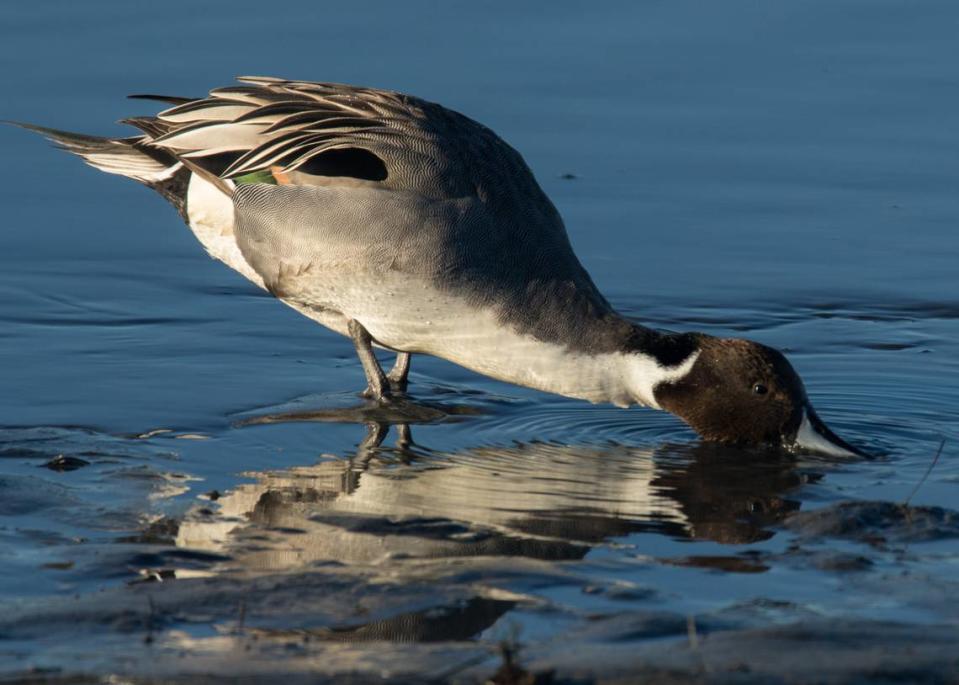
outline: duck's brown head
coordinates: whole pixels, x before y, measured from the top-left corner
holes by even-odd
[[[775,349],[747,340],[718,338],[697,335],[698,355],[690,371],[680,378],[659,383],[654,389],[655,399],[662,408],[680,417],[705,439],[729,444],[752,445],[777,445],[839,456],[866,456],[841,439],[820,421],[808,399],[801,379],[784,356]]]

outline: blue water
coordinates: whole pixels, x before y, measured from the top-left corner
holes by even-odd
[[[910,503],[953,508],[959,491],[959,353],[959,118],[959,5],[950,2],[610,3],[589,10],[577,3],[393,3],[360,8],[293,1],[282,4],[169,2],[151,10],[110,2],[5,4],[0,13],[1,117],[96,134],[129,134],[115,119],[152,111],[151,104],[122,98],[137,91],[197,96],[244,73],[364,84],[408,92],[443,103],[488,125],[520,151],[564,217],[574,247],[599,286],[619,309],[653,326],[747,337],[785,350],[803,377],[818,412],[839,434],[883,457],[851,464],[712,450],[669,414],[589,405],[504,385],[435,359],[414,358],[411,391],[416,399],[461,408],[465,415],[412,428],[414,445],[365,450],[363,424],[339,420],[263,422],[262,417],[332,410],[356,404],[363,376],[348,341],[304,319],[207,257],[164,200],[132,182],[96,172],[20,129],[0,129],[0,473],[0,602],[29,609],[32,603],[123,588],[161,568],[215,578],[310,572],[336,561],[374,596],[374,577],[433,577],[439,596],[473,577],[519,600],[458,636],[491,646],[513,625],[532,647],[579,633],[585,617],[652,608],[688,615],[730,614],[772,600],[792,603],[783,616],[755,610],[746,625],[793,620],[810,614],[923,623],[955,621],[956,599],[932,601],[921,587],[951,583],[959,556],[955,538],[882,547],[829,537],[802,544],[807,550],[865,556],[872,565],[854,573],[797,561],[787,517],[845,500],[904,501],[922,479],[943,438],[943,454]],[[0,631],[0,673],[39,667],[116,669],[108,648],[98,666],[79,660],[81,633],[64,631],[51,654],[10,628]],[[211,649],[222,616],[188,622],[198,650]],[[62,473],[42,467],[60,454],[88,463]],[[284,620],[251,610],[245,621],[284,629]],[[314,625],[356,625],[356,618],[331,612]],[[905,574],[918,580],[892,591],[884,579]],[[357,658],[378,665],[372,643]],[[94,637],[110,645],[110,627]]]

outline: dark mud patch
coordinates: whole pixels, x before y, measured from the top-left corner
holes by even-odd
[[[701,555],[667,559],[661,560],[666,564],[707,569],[727,573],[761,573],[768,571],[770,567],[761,561],[759,555],[751,554],[741,555],[721,555],[715,556]]]
[[[563,574],[542,562],[478,560],[466,568],[456,563],[411,564],[400,579],[392,569],[350,568],[334,564],[308,572],[255,575],[224,572],[216,576],[187,578],[162,585],[120,585],[98,592],[29,600],[12,600],[0,603],[0,639],[50,638],[55,635],[72,635],[89,628],[104,634],[119,631],[126,633],[145,630],[160,623],[185,629],[202,624],[236,629],[239,620],[243,628],[279,631],[358,631],[375,632],[370,626],[386,620],[409,626],[411,633],[405,637],[397,631],[390,640],[413,641],[424,619],[444,621],[453,614],[475,616],[481,624],[490,613],[481,599],[495,600],[497,608],[504,610],[516,604],[525,584],[538,586],[568,583],[585,584],[584,580]],[[130,564],[152,567],[226,560],[221,557],[182,550],[159,550],[154,554],[144,553],[128,560]],[[402,615],[422,617],[420,621],[395,620]]]
[[[510,639],[510,659],[503,660],[503,641],[489,640],[504,617],[517,607],[536,610],[527,598],[496,596],[491,587],[506,577],[490,566],[491,585],[457,582],[448,573],[435,585],[424,576],[398,585],[375,575],[333,571],[254,578],[224,577],[122,587],[90,595],[6,607],[0,620],[0,655],[8,656],[0,673],[5,682],[64,683],[113,676],[135,683],[282,682],[381,683],[408,682],[474,684],[493,682],[616,683],[765,683],[954,682],[959,668],[959,629],[955,625],[931,624],[918,631],[913,623],[825,618],[790,602],[758,602],[696,617],[668,610],[636,610],[589,616],[560,630],[554,639],[524,642],[521,635]],[[27,640],[43,653],[28,652]]]
[[[796,546],[784,553],[775,557],[775,561],[798,567],[810,568],[833,573],[843,573],[869,571],[874,568],[876,564],[875,560],[865,555],[841,551],[817,549],[806,549]]]
[[[889,502],[863,501],[847,501],[808,511],[795,513],[782,522],[785,528],[805,539],[832,537],[852,540],[878,546],[891,542],[900,543],[922,542],[959,537],[959,512],[939,507],[919,507]]]
[[[528,667],[532,669],[550,664],[561,678],[583,678],[586,682],[621,685],[630,683],[828,683],[955,683],[959,667],[959,658],[954,649],[959,633],[953,625],[934,625],[920,631],[911,625],[888,622],[811,619],[788,624],[754,629],[733,629],[695,637],[689,634],[675,640],[613,645],[578,646],[578,654],[589,652],[595,667],[587,669],[577,665],[576,650],[555,650],[530,656]]]

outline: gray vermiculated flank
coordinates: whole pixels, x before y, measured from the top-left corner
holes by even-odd
[[[578,351],[599,353],[640,349],[657,357],[663,364],[675,364],[685,359],[695,346],[691,336],[666,337],[629,322],[616,314],[599,294],[567,245],[537,245],[511,240],[489,216],[487,206],[475,198],[433,200],[408,192],[373,188],[253,185],[240,185],[234,193],[237,241],[245,258],[277,296],[297,299],[298,293],[309,285],[310,265],[328,260],[361,262],[374,269],[391,270],[426,280],[436,287],[462,296],[478,307],[491,307],[504,323],[540,339],[566,345]],[[567,255],[572,261],[549,262],[554,252]]]
[[[279,294],[295,297],[295,280],[275,271],[275,264],[287,260],[308,268],[309,256],[320,250],[332,250],[406,273],[427,278],[435,287],[461,295],[477,307],[492,307],[500,320],[518,331],[589,354],[640,349],[670,366],[684,360],[697,346],[692,336],[665,336],[625,320],[611,308],[573,252],[562,219],[518,153],[486,127],[441,106],[398,94],[374,91],[376,98],[389,98],[389,115],[369,114],[380,126],[362,128],[351,134],[340,134],[330,142],[364,148],[383,160],[389,175],[384,181],[355,187],[240,185],[234,194],[237,240],[246,258]],[[361,101],[369,91],[323,84],[338,95],[349,94]]]

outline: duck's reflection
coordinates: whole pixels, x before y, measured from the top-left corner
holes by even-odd
[[[799,505],[789,494],[809,477],[782,453],[752,453],[709,445],[662,446],[654,450],[610,444],[580,447],[541,443],[476,448],[450,454],[432,452],[414,442],[408,425],[371,424],[352,458],[254,475],[257,482],[241,485],[218,498],[218,512],[202,507],[180,525],[177,544],[230,555],[235,565],[252,572],[303,570],[325,561],[356,565],[415,559],[523,557],[541,560],[581,560],[593,547],[610,542],[630,542],[642,549],[644,537],[638,533],[733,543],[753,542],[773,535],[767,528]],[[367,622],[312,627],[296,630],[309,639],[421,641],[468,639],[488,629],[515,605],[511,599],[478,595],[450,603],[438,597],[435,606]],[[720,568],[712,557],[690,558],[679,562]],[[286,630],[262,629],[263,637],[289,638]],[[395,445],[383,446],[390,429],[395,433]]]
[[[395,426],[396,447],[382,446],[390,427],[372,423],[353,458],[255,475],[257,482],[241,485],[218,499],[219,512],[192,515],[179,527],[178,545],[227,553],[248,570],[287,570],[329,560],[350,564],[375,563],[392,558],[430,558],[480,556],[521,556],[547,560],[580,559],[595,545],[641,532],[727,543],[746,543],[770,537],[769,526],[799,506],[788,493],[810,477],[780,453],[752,453],[703,444],[661,447],[655,450],[617,445],[575,447],[544,443],[476,448],[453,454],[432,453],[414,444],[408,425]]]

